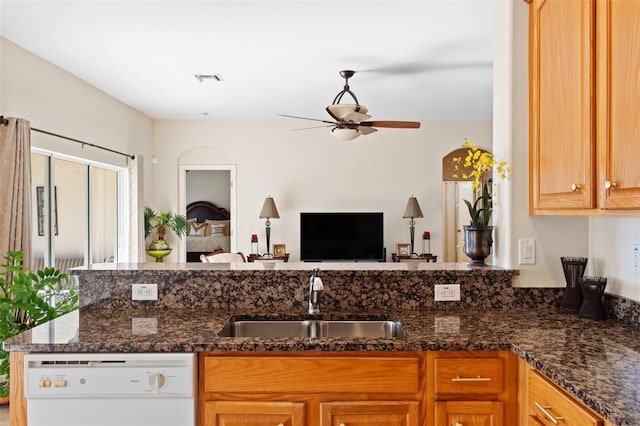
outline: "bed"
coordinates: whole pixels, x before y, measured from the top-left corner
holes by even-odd
[[[200,255],[216,252],[230,252],[230,213],[224,208],[219,207],[212,203],[207,201],[197,201],[188,204],[186,214],[189,224],[187,230],[186,242],[188,262],[200,262]]]

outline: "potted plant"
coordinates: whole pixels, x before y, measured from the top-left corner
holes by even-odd
[[[145,207],[144,213],[145,239],[149,237],[154,229],[157,233],[157,240],[150,241],[149,251],[164,251],[171,250],[168,243],[164,240],[167,230],[171,230],[180,238],[186,234],[188,225],[186,216],[172,213],[167,211],[157,213],[149,207]],[[161,257],[156,259],[161,259]]]
[[[9,251],[5,257],[5,263],[0,266],[0,344],[10,337],[72,311],[78,307],[78,296],[74,290],[64,288],[68,277],[55,268],[49,267],[34,272],[27,269],[23,264],[23,253],[19,251]],[[0,377],[4,378],[0,383],[0,398],[9,396],[9,352],[5,351],[0,348]]]
[[[454,159],[454,170],[463,170],[462,177],[472,179],[472,188],[477,194],[474,201],[464,200],[470,214],[470,224],[464,226],[464,251],[472,260],[471,266],[486,266],[485,260],[491,252],[493,226],[489,225],[493,210],[492,197],[488,183],[491,179],[482,179],[486,174],[494,169],[502,179],[508,179],[510,170],[505,161],[497,161],[492,153],[482,150],[470,139],[466,139],[463,146],[468,148],[467,155],[464,159],[460,158]]]

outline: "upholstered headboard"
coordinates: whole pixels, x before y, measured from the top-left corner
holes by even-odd
[[[221,208],[210,202],[206,201],[197,201],[189,204],[186,210],[187,219],[195,219],[201,223],[207,220],[230,220],[230,213],[225,208]]]

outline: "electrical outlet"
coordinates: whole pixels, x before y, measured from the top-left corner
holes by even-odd
[[[132,285],[132,300],[149,300],[154,301],[158,300],[158,291],[157,284],[148,284],[136,283]]]
[[[460,284],[447,284],[443,285],[434,285],[434,301],[460,301]]]
[[[636,273],[640,273],[640,244],[633,244],[632,247],[632,272]]]

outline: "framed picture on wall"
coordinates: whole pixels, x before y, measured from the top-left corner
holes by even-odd
[[[38,236],[44,236],[45,215],[44,212],[45,201],[44,192],[44,186],[37,186],[36,189],[37,217],[38,231]],[[53,213],[52,222],[54,231],[54,235],[58,235],[57,216],[57,187],[54,187],[53,208]]]
[[[399,256],[410,256],[411,252],[410,245],[409,243],[398,243],[397,246],[396,255]]]
[[[274,244],[273,247],[273,251],[274,257],[284,257],[286,253],[286,251],[285,244]]]

